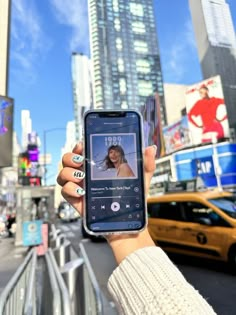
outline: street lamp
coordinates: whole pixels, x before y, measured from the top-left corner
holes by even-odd
[[[54,131],[58,131],[62,130],[64,131],[67,129],[64,127],[57,127],[59,128],[54,128],[45,130],[43,131],[43,135],[44,151],[44,186],[48,185],[46,183],[47,178],[46,169],[47,160],[46,162],[47,143],[46,142],[47,138],[46,140],[47,133],[54,132]]]

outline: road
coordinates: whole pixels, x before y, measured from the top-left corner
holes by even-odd
[[[223,263],[179,255],[169,255],[172,260],[178,267],[187,279],[208,301],[213,307],[217,314],[222,315],[235,315],[236,313],[235,307],[236,295],[236,276],[230,274],[227,269],[227,265]],[[89,240],[83,243],[101,289],[109,301],[113,301],[112,300],[107,289],[107,282],[109,277],[116,266],[116,262],[110,249],[106,242],[92,242]],[[60,223],[58,227],[65,233],[72,243],[75,251],[78,251],[78,246],[82,238],[80,230],[80,222],[65,224]]]

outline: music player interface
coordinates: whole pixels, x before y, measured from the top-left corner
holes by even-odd
[[[87,177],[86,184],[87,224],[90,230],[102,232],[108,230],[120,231],[125,230],[140,229],[144,226],[145,206],[145,199],[143,195],[143,190],[142,154],[139,116],[134,112],[128,112],[125,117],[99,117],[97,113],[91,113],[86,116],[86,156],[91,158],[86,160]]]

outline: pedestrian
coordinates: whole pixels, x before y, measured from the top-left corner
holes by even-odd
[[[108,288],[116,303],[121,314],[130,314],[137,315],[141,314],[166,315],[210,315],[215,314],[214,310],[198,292],[186,280],[181,273],[170,260],[160,247],[156,247],[149,234],[148,229],[136,234],[131,234],[111,235],[106,238],[110,245],[116,259],[118,266],[109,279],[108,284]],[[62,187],[62,196],[76,209],[82,214],[83,208],[83,197],[79,197],[76,193],[77,185],[83,179],[77,179],[73,177],[73,173],[82,167],[82,162],[78,163],[73,161],[83,160],[81,157],[83,150],[83,144],[81,142],[74,148],[72,153],[66,153],[63,157],[63,168],[58,177],[57,181]],[[146,191],[148,191],[153,173],[155,169],[155,164],[156,146],[146,148],[144,155],[145,163],[145,171]],[[81,159],[74,159],[75,155]]]

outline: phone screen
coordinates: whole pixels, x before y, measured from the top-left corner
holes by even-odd
[[[85,143],[86,197],[86,226],[89,231],[95,232],[136,231],[142,229],[146,223],[143,169],[141,122],[141,116],[135,111],[120,112],[90,112],[85,115]]]

